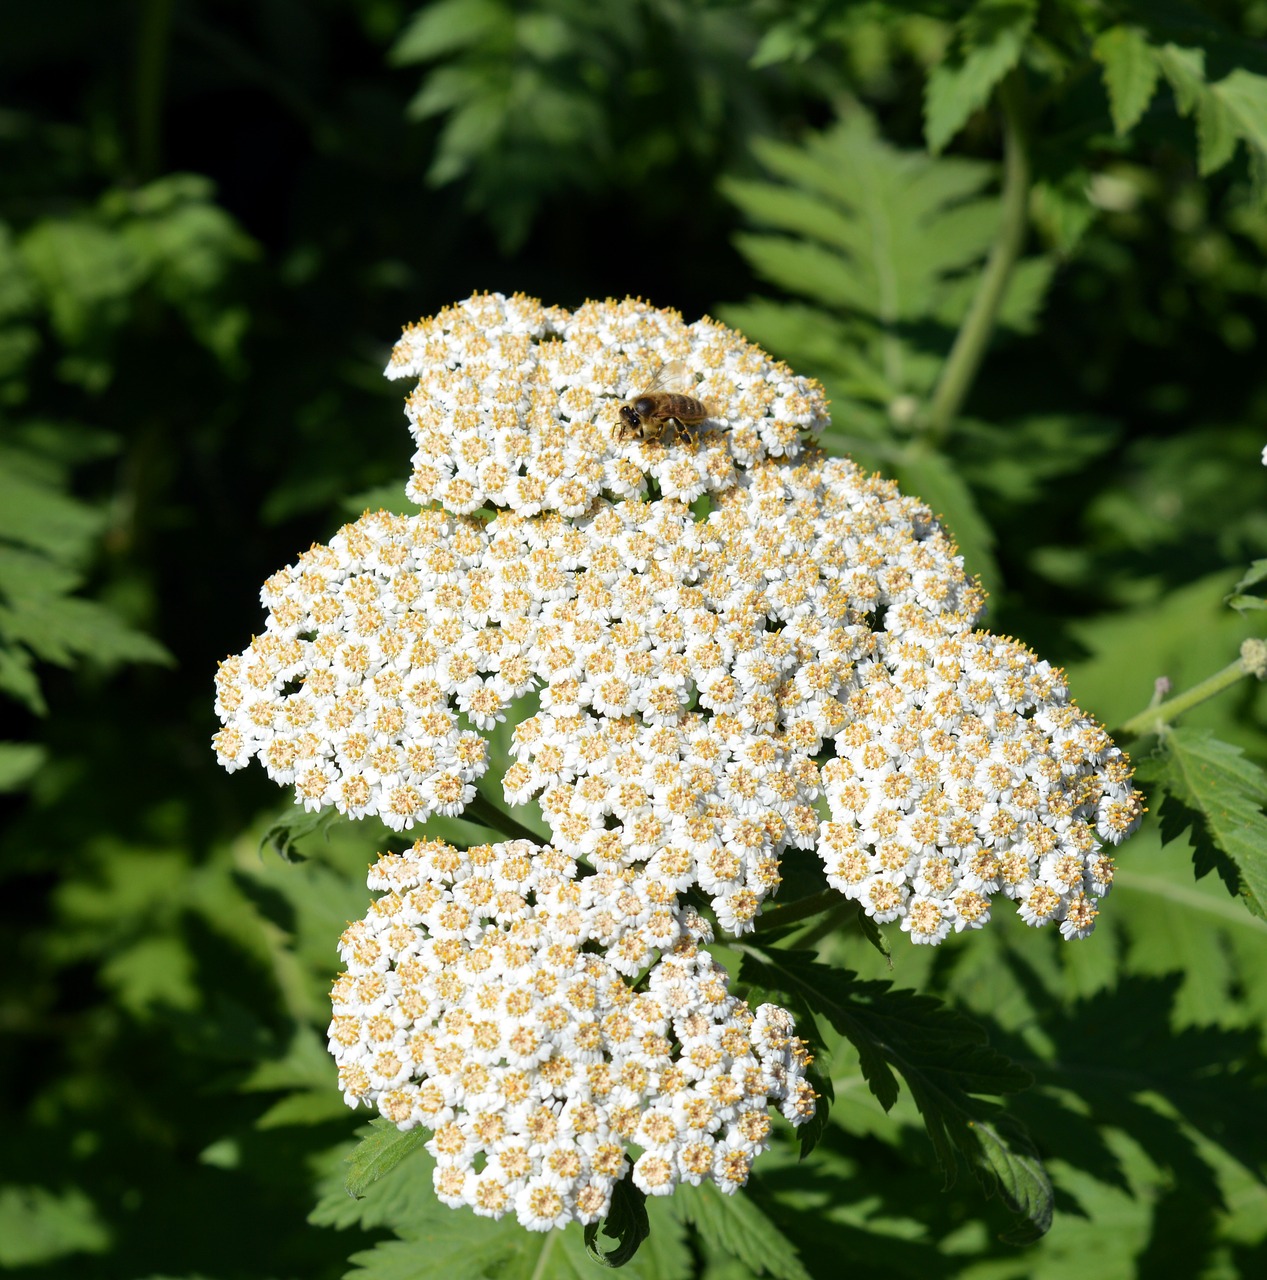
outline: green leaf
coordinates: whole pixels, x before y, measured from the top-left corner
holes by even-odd
[[[957,1153],[965,1159],[988,1195],[998,1191],[1035,1234],[1042,1234],[1051,1223],[1051,1188],[1034,1172],[1034,1152],[1022,1135],[1005,1140],[997,1106],[980,1101],[977,1095],[1000,1096],[1025,1090],[1033,1080],[1029,1073],[989,1046],[982,1028],[933,997],[894,989],[885,981],[860,981],[855,973],[821,964],[810,953],[773,949],[763,954],[745,944],[741,980],[782,995],[797,1013],[811,1022],[819,1013],[855,1047],[865,1081],[886,1111],[894,1106],[900,1092],[895,1072],[903,1078],[920,1113],[947,1181],[953,1181]]]
[[[59,563],[74,564],[85,558],[104,524],[102,514],[30,474],[30,455],[0,448],[0,538],[44,552]]]
[[[905,491],[922,499],[955,540],[964,558],[964,570],[979,577],[988,594],[996,598],[1002,590],[1002,578],[995,554],[995,538],[992,530],[981,514],[971,490],[946,456],[921,446],[908,448],[894,467],[896,477]]]
[[[786,246],[798,241],[775,241],[758,269],[775,283],[796,293],[802,286],[837,308],[858,311],[886,325],[930,315],[948,280],[985,255],[998,223],[994,202],[970,199],[989,182],[990,167],[957,159],[935,160],[919,152],[900,152],[880,139],[870,118],[859,110],[823,134],[813,135],[800,147],[766,141],[753,145],[762,166],[791,185],[780,187],[757,183],[725,183],[722,188],[754,221],[814,238],[815,255],[789,255]],[[829,294],[811,278],[819,265],[828,270],[835,292]],[[756,249],[759,237],[748,237],[740,243],[746,255]]]
[[[697,1187],[680,1185],[671,1198],[671,1209],[682,1221],[695,1226],[707,1246],[740,1262],[754,1275],[770,1274],[777,1280],[809,1280],[808,1274],[800,1261],[796,1247],[745,1193],[723,1195],[713,1182],[705,1182]]]
[[[983,1163],[997,1179],[1002,1198],[1018,1212],[1021,1223],[1001,1238],[1016,1245],[1028,1244],[1044,1235],[1052,1225],[1055,1198],[1053,1186],[1033,1144],[1023,1129],[1004,1115],[992,1121],[976,1120],[970,1124],[977,1137]]]
[[[481,1280],[493,1273],[501,1280],[537,1275],[539,1280],[555,1273],[545,1270],[561,1234],[554,1231],[530,1236],[511,1216],[495,1222],[477,1218],[468,1211],[450,1210],[436,1202],[436,1214],[409,1230],[406,1238],[381,1242],[369,1250],[352,1254],[349,1260],[355,1269],[348,1272],[344,1280],[432,1280],[439,1275],[448,1280]]]
[[[994,168],[977,162],[897,150],[881,139],[867,113],[855,109],[833,128],[796,146],[764,140],[753,147],[763,167],[781,182],[727,181],[722,189],[754,221],[771,230],[741,234],[735,242],[760,276],[811,304],[777,304],[762,300],[724,309],[725,318],[829,386],[844,434],[890,436],[894,424],[906,429],[937,380],[944,358],[977,290],[982,265],[999,228],[998,200],[981,196]],[[1035,325],[1053,273],[1053,260],[1037,256],[1017,264],[1000,313],[1000,325],[1027,332]],[[871,433],[865,408],[879,406],[889,419]]]
[[[0,644],[0,691],[12,697],[36,715],[46,715],[48,709],[33,669],[33,662],[30,656],[24,649]]]
[[[1262,810],[1267,798],[1267,776],[1235,747],[1198,728],[1170,728],[1161,739],[1167,765],[1160,779],[1165,795],[1160,814],[1163,840],[1168,842],[1187,831],[1192,842],[1198,878],[1214,868],[1234,892],[1239,893],[1249,911],[1267,919],[1267,817]]]
[[[1099,212],[1087,196],[1092,177],[1084,167],[1078,166],[1062,174],[1036,178],[1030,190],[1030,215],[1039,232],[1061,256],[1070,256]]]
[[[796,1129],[802,1159],[806,1158],[818,1144],[828,1125],[831,1109],[835,1096],[833,1083],[829,1074],[819,1069],[816,1063],[812,1063],[806,1071],[806,1078],[815,1092],[816,1104],[814,1115]]]
[[[329,828],[337,819],[337,810],[329,808],[312,811],[295,804],[281,813],[267,828],[261,838],[259,848],[261,854],[270,849],[285,861],[292,862],[303,861],[304,856],[297,847],[299,841],[318,832],[325,833],[327,840]]]
[[[504,29],[512,18],[505,5],[494,0],[440,0],[417,11],[390,51],[390,60],[395,66],[431,60],[476,44]]]
[[[815,52],[815,42],[802,23],[793,19],[776,23],[767,30],[761,38],[749,64],[754,70],[789,60],[804,61]]]
[[[0,635],[10,642],[25,645],[38,659],[70,667],[77,658],[89,658],[96,663],[107,666],[127,662],[169,665],[174,660],[169,652],[154,639],[126,624],[111,610],[98,602],[72,597],[34,597],[17,601],[11,606],[0,606]]]
[[[972,114],[984,106],[997,83],[1017,65],[1025,41],[1033,25],[1037,5],[1031,0],[977,0],[960,25],[956,51],[929,74],[925,97],[925,135],[930,151],[939,153],[962,128]]]
[[[596,1222],[584,1227],[583,1237],[589,1258],[610,1269],[622,1267],[632,1259],[642,1243],[650,1234],[645,1194],[632,1181],[627,1171],[625,1176],[613,1185],[611,1205],[607,1217],[601,1224]],[[615,1249],[604,1251],[598,1246],[597,1239],[601,1225],[602,1233],[619,1242]]]
[[[1224,166],[1234,155],[1238,141],[1244,141],[1254,159],[1261,165],[1267,158],[1267,78],[1240,67],[1213,85],[1205,77],[1205,49],[1183,47],[1170,43],[1154,51],[1155,59],[1171,85],[1181,115],[1195,115],[1198,135],[1198,169],[1205,176]]]
[[[94,1205],[83,1191],[73,1187],[59,1193],[40,1186],[0,1186],[0,1265],[14,1269],[39,1266],[78,1253],[102,1254],[108,1251],[112,1242],[110,1230],[101,1220]]]
[[[1085,466],[1108,451],[1123,433],[1117,422],[1089,415],[1066,415],[1050,414],[994,423],[961,418],[956,426],[955,460],[961,473],[975,490],[996,494],[1015,505],[1037,500],[1056,477],[1081,471]]]
[[[357,1198],[364,1196],[369,1187],[422,1147],[427,1139],[426,1130],[417,1127],[403,1131],[381,1116],[370,1122],[371,1132],[366,1135],[347,1159],[349,1168],[344,1185],[348,1195]]]
[[[1140,27],[1119,25],[1107,29],[1097,37],[1092,47],[1093,56],[1101,63],[1115,130],[1119,137],[1129,133],[1143,115],[1155,93],[1160,71],[1145,33]]]
[[[1248,569],[1225,598],[1225,604],[1242,614],[1267,608],[1267,599],[1262,596],[1249,594],[1249,589],[1267,580],[1267,559],[1260,559],[1252,562]]]
[[[1232,118],[1237,134],[1254,150],[1261,154],[1267,154],[1267,78],[1239,67],[1212,87],[1213,93],[1217,96]]]
[[[11,793],[22,789],[45,763],[48,757],[47,749],[37,744],[10,742],[0,742],[0,793]]]

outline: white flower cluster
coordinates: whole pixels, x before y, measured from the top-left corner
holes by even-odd
[[[387,376],[419,378],[405,408],[417,447],[407,494],[421,505],[434,501],[458,515],[486,507],[506,508],[527,516],[554,509],[571,518],[584,515],[601,492],[621,497],[645,494],[649,475],[663,496],[687,501],[734,485],[736,471],[767,457],[796,457],[804,433],[815,433],[827,422],[826,401],[819,383],[800,377],[731,330],[707,318],[686,326],[679,314],[634,301],[587,303],[572,314],[519,295],[509,298],[480,294],[409,327],[393,352]],[[714,415],[702,424],[697,447],[671,434],[666,441],[618,442],[612,433],[619,403],[647,389],[662,366],[681,359],[689,370],[689,384],[679,389],[704,403]]]
[[[387,892],[345,936],[330,1036],[347,1099],[372,1103],[397,1124],[430,1127],[441,1198],[538,1228],[602,1217],[635,1145],[634,1182],[650,1194],[707,1178],[732,1191],[767,1138],[771,1103],[796,1124],[814,1111],[804,1051],[784,1010],[738,1003],[701,945],[711,934],[686,897],[702,893],[724,932],[748,932],[778,884],[787,849],[817,850],[829,884],[922,944],[984,924],[1000,894],[1032,925],[1056,923],[1066,939],[1090,933],[1114,869],[1100,842],[1120,843],[1141,817],[1128,762],[1102,729],[1070,703],[1062,677],[1017,642],[975,629],[984,598],[927,507],[844,460],[827,460],[809,439],[826,421],[822,391],[711,320],[691,325],[639,302],[590,303],[571,314],[519,297],[477,296],[407,331],[389,372],[420,379],[407,408],[418,446],[409,495],[432,508],[407,516],[368,512],[265,584],[266,630],[218,671],[216,752],[229,770],[256,758],[307,807],[377,817],[396,830],[465,810],[490,764],[485,732],[512,716],[511,760],[499,781],[511,807],[538,796],[553,842],[458,849],[433,841],[379,861],[370,884]],[[679,359],[717,416],[667,441],[619,439],[617,405]]]
[[[512,1210],[526,1228],[538,1230],[604,1218],[613,1186],[628,1171],[628,1148],[640,1147],[631,1178],[647,1194],[667,1194],[679,1183],[713,1180],[726,1192],[745,1183],[753,1157],[768,1145],[771,1104],[797,1125],[814,1113],[814,1092],[803,1075],[808,1058],[785,1010],[764,1004],[754,1012],[727,992],[726,975],[699,946],[710,938],[708,927],[693,911],[678,908],[673,890],[630,871],[577,877],[576,863],[558,851],[521,841],[459,850],[439,840],[381,858],[371,871],[369,886],[386,892],[342,937],[340,951],[348,969],[335,980],[329,1038],[347,1102],[374,1104],[400,1127],[427,1126],[437,1194],[446,1203],[497,1218]],[[657,951],[663,952],[641,982],[631,978]]]

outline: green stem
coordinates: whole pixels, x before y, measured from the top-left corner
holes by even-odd
[[[1019,254],[1023,245],[1027,225],[1030,171],[1019,99],[1019,72],[1013,72],[1001,83],[998,97],[1003,119],[1004,165],[1000,226],[969,309],[949,353],[922,422],[923,431],[936,442],[944,439],[956,418],[981,366]]]
[[[499,808],[482,793],[477,792],[475,799],[466,805],[461,814],[460,819],[485,827],[510,839],[526,840],[538,846],[546,842],[546,838],[533,831]]]
[[[795,944],[798,949],[811,949],[824,938],[835,932],[848,921],[855,918],[861,910],[861,903],[854,899],[848,899],[837,893],[838,903],[804,932],[797,936]]]
[[[144,182],[153,178],[159,170],[162,118],[167,55],[172,16],[172,0],[146,0],[141,11],[136,49],[135,112],[135,170],[138,181]]]
[[[1184,712],[1219,694],[1253,673],[1243,656],[1186,691],[1138,713],[1122,724],[1115,734],[1141,736],[1158,733],[1168,724]]]
[[[838,905],[841,899],[840,893],[832,888],[781,907],[777,906],[762,915],[758,920],[755,927],[756,932],[768,931],[801,920],[818,915]]]

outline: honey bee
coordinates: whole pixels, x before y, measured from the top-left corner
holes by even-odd
[[[685,364],[679,360],[663,365],[645,390],[632,396],[619,407],[619,419],[613,434],[618,441],[636,440],[643,441],[661,440],[670,425],[693,445],[697,443],[695,428],[699,423],[714,415],[709,405],[679,389],[686,374]]]

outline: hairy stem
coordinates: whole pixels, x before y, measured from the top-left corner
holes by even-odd
[[[1142,736],[1158,733],[1181,714],[1219,694],[1250,674],[1262,679],[1260,651],[1263,641],[1246,641],[1239,658],[1189,689],[1144,710],[1124,722],[1116,732],[1122,735]]]
[[[1000,226],[969,309],[946,360],[922,422],[923,432],[936,442],[944,439],[962,407],[983,360],[1026,233],[1030,175],[1019,96],[1019,72],[1012,72],[1000,85],[998,97],[1003,119],[1004,165]]]

